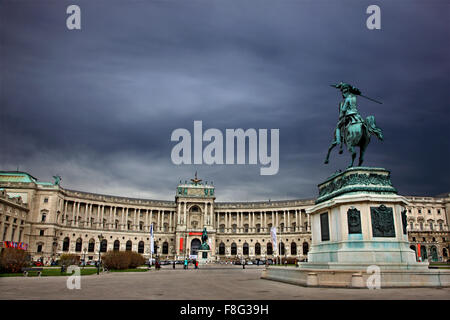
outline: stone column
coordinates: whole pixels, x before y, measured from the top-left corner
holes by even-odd
[[[181,224],[181,204],[179,201],[177,204],[177,225]]]
[[[217,222],[216,229],[219,229],[220,225],[220,213],[218,212],[216,213],[217,217],[217,221],[216,219]]]
[[[299,225],[298,220],[298,209],[295,209],[295,226],[294,231],[296,232],[298,229],[298,223]]]
[[[64,216],[64,222],[67,226],[67,206],[68,202],[69,201],[65,200],[64,205],[64,214],[63,212]]]
[[[104,217],[104,213],[105,207],[103,204],[101,207],[101,219],[100,224],[102,227],[103,228],[104,228],[103,221]]]
[[[252,220],[252,224],[251,229],[252,227],[251,232],[253,232],[255,231],[255,225],[256,227],[255,220],[255,212],[253,211],[251,212]]]
[[[287,210],[287,219],[288,229],[286,230],[291,231],[290,216],[290,210]]]
[[[144,225],[144,230],[147,231],[148,225],[148,209],[145,209]]]
[[[157,213],[157,230],[160,231],[161,229],[161,224],[160,226],[161,221],[160,216],[161,210],[158,210]]]
[[[187,214],[186,202],[184,202],[184,209],[183,218],[184,216],[183,220],[183,224],[187,225],[187,220],[186,222]]]
[[[275,225],[277,228],[277,230],[279,226],[278,213],[278,209],[275,213],[275,218],[276,220]]]
[[[150,226],[153,222],[153,209],[150,209],[150,213],[149,220],[150,218],[149,225],[149,232],[150,230]]]
[[[299,223],[299,227],[300,227],[299,231],[303,232],[304,230],[303,218],[303,214],[301,210],[300,209],[299,220],[300,218]]]

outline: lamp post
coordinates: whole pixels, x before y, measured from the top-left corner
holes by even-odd
[[[102,242],[104,238],[102,234],[101,234],[98,236],[99,240],[99,255],[97,267],[97,275],[99,275],[100,270],[101,256],[101,252]]]
[[[86,261],[85,258],[87,249],[85,247],[83,250],[84,254],[83,259],[83,270],[85,266],[86,265]]]

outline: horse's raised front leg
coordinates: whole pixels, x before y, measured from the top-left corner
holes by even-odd
[[[329,163],[329,156],[331,151],[337,144],[337,142],[335,141],[333,141],[330,146],[328,150],[328,152],[325,160],[324,163],[327,164]]]

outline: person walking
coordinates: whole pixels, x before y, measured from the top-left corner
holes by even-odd
[[[199,262],[198,261],[194,262],[196,263],[196,269],[198,269]]]
[[[175,269],[176,263],[174,259],[173,264],[173,269]]]
[[[184,261],[184,269],[188,269],[188,261],[186,258]]]

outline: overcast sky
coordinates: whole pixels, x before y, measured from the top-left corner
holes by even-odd
[[[359,97],[357,105],[362,116],[374,115],[386,141],[380,142],[374,136],[366,152],[365,165],[390,169],[393,185],[404,195],[435,195],[450,191],[449,146],[450,66],[450,8],[447,1],[354,1],[339,1],[262,0],[104,1],[24,1],[0,0],[0,86],[0,170],[24,170],[42,181],[51,181],[54,174],[62,175],[62,186],[71,189],[124,196],[173,200],[178,181],[191,179],[197,169],[200,178],[215,183],[217,201],[242,201],[311,198],[318,196],[317,184],[339,169],[345,169],[350,159],[348,151],[341,155],[334,149],[328,166],[323,163],[338,117],[339,92],[328,84],[345,81],[357,86],[364,94],[382,101],[381,106]],[[184,127],[193,133],[193,120],[202,120],[204,129],[280,129],[280,169],[277,175],[260,176],[260,165],[174,165],[170,157],[174,142],[169,141],[172,131]],[[77,3],[81,9],[81,30],[69,31],[66,26],[66,7]],[[381,30],[368,30],[366,9],[371,3],[381,6]]]

